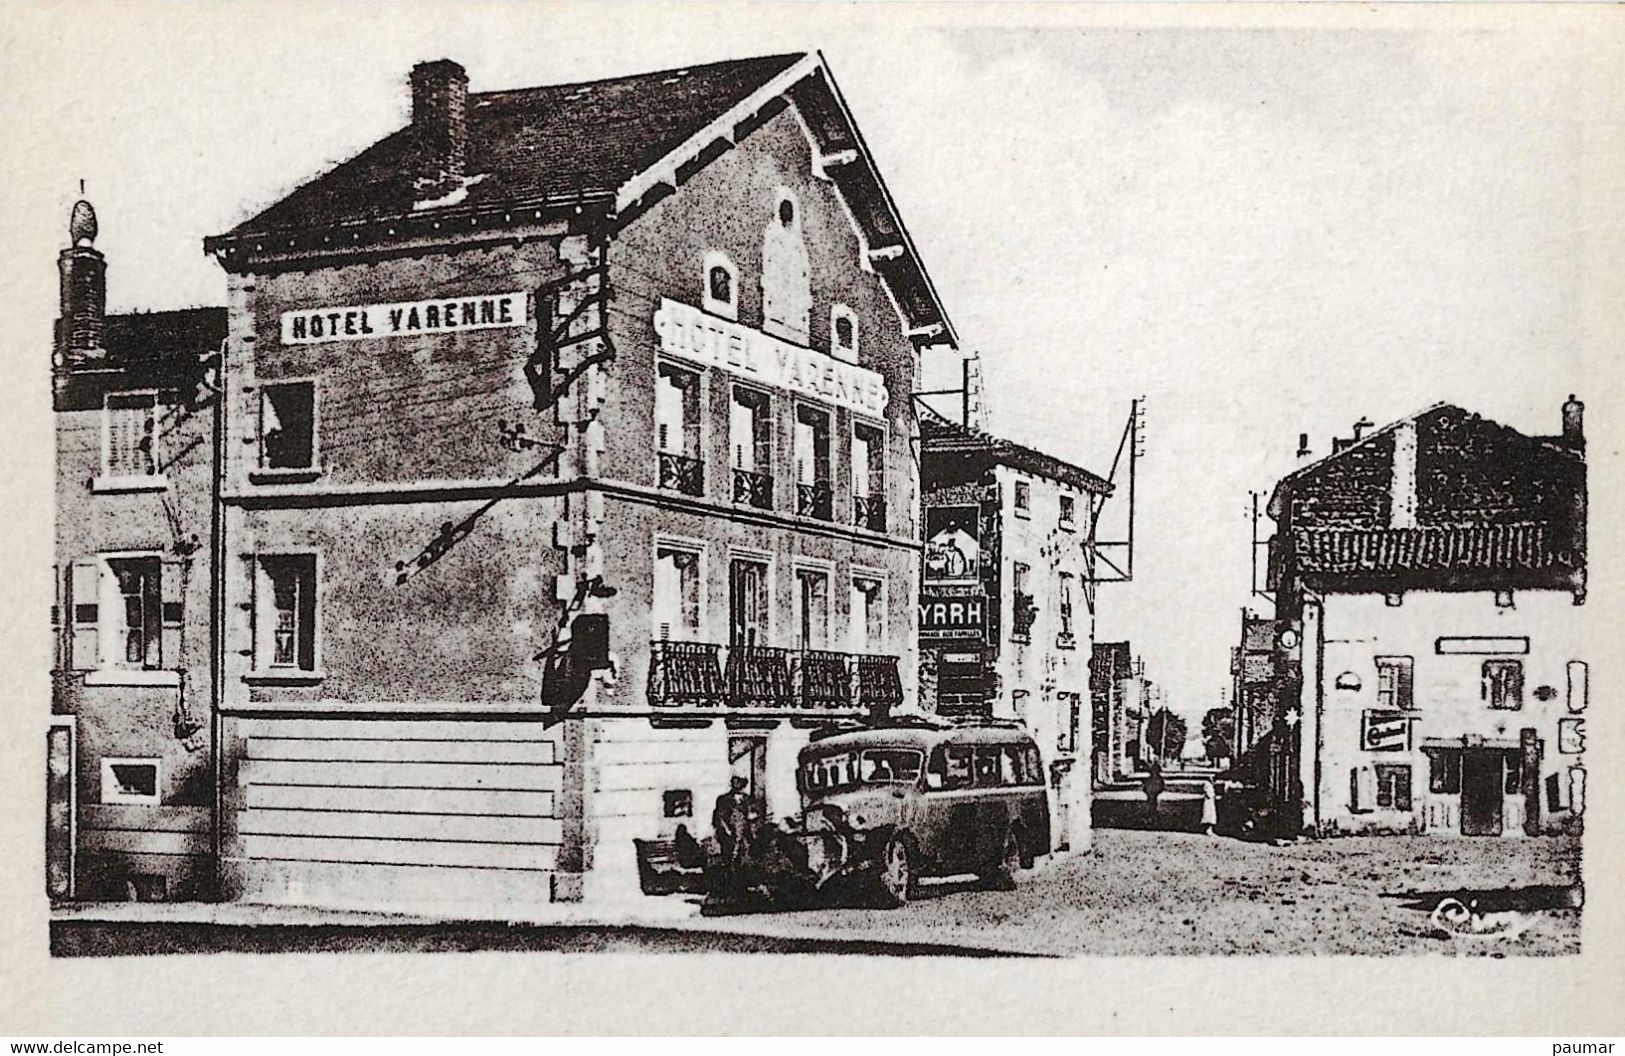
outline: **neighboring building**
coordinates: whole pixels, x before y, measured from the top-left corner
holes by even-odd
[[[69,246],[60,254],[61,303],[52,366],[56,448],[54,659],[48,768],[47,890],[55,898],[162,900],[206,897],[212,892],[214,788],[211,739],[211,599],[215,399],[210,366],[225,336],[226,314],[222,307],[106,316],[106,259],[94,246],[98,221],[88,201],[73,206]]]
[[[1145,679],[1143,661],[1132,658],[1130,642],[1094,643],[1090,667],[1090,686],[1092,705],[1092,738],[1094,749],[1093,784],[1097,788],[1131,779],[1140,768],[1144,753],[1145,728],[1149,713],[1149,682]]]
[[[940,715],[1018,719],[1032,732],[1050,769],[1055,840],[1079,848],[1088,835],[1089,665],[1093,642],[1092,571],[1088,546],[1096,500],[1110,492],[1110,485],[1092,473],[1032,449],[926,412],[921,419],[921,470],[925,550],[920,593],[920,707]]]
[[[1302,655],[1284,655],[1280,690],[1287,705],[1282,722],[1301,746],[1295,783],[1273,789],[1281,800],[1301,800],[1303,826],[1316,832],[1457,831],[1468,834],[1535,833],[1573,824],[1584,811],[1584,713],[1588,700],[1588,670],[1580,639],[1586,576],[1586,476],[1581,404],[1572,398],[1563,407],[1560,435],[1529,436],[1444,403],[1336,446],[1332,454],[1282,479],[1268,506],[1278,528],[1271,545],[1271,570],[1284,644]]]
[[[463,68],[445,59],[413,68],[411,123],[206,245],[230,277],[230,337],[226,344],[222,867],[227,897],[334,903],[575,900],[636,892],[635,840],[709,833],[712,802],[739,775],[770,817],[796,810],[795,757],[813,725],[886,711],[913,696],[918,554],[915,383],[919,352],[954,334],[851,117],[819,56],[791,54],[570,85],[470,94]]]

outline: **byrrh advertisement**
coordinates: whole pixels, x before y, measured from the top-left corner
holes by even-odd
[[[973,505],[930,507],[925,511],[926,535],[923,582],[928,585],[974,585],[979,583],[981,560],[979,536],[979,508]]]

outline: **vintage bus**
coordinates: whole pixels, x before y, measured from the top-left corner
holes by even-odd
[[[908,900],[919,877],[976,874],[990,887],[1013,887],[1016,873],[1050,850],[1050,827],[1045,772],[1036,743],[1017,725],[934,726],[922,723],[841,731],[818,735],[799,753],[798,780],[803,806],[800,835],[819,886],[836,876],[863,875],[882,904],[897,906]]]

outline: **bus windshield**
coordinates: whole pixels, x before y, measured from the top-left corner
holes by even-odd
[[[918,781],[922,771],[923,755],[918,749],[896,748],[870,748],[861,750],[833,753],[812,758],[803,765],[803,787],[811,794],[822,794],[865,785],[912,784]]]

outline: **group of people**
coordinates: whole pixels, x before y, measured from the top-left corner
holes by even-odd
[[[1166,788],[1160,762],[1152,761],[1148,767],[1147,775],[1142,782],[1142,790],[1147,800],[1151,828],[1159,828],[1159,800]],[[1217,821],[1217,799],[1215,786],[1212,781],[1202,781],[1203,798],[1200,821],[1202,831],[1209,836],[1213,835]]]

